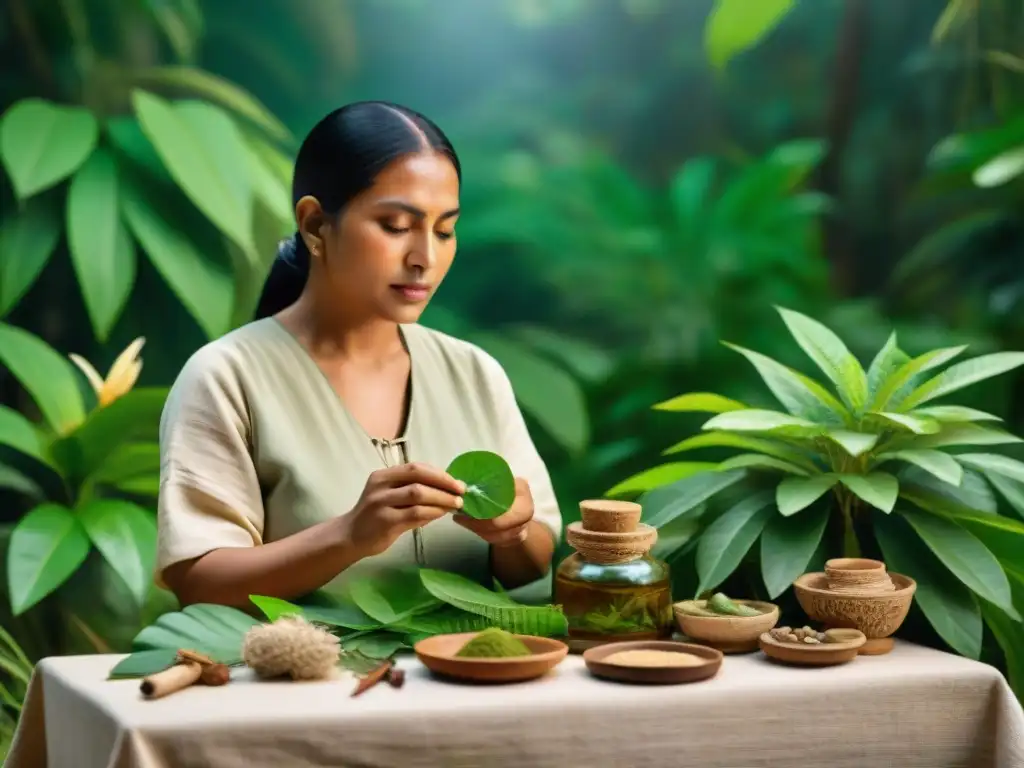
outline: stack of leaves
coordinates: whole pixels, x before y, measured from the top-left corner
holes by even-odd
[[[492,591],[462,576],[432,569],[394,571],[352,582],[347,599],[327,598],[322,605],[297,605],[274,597],[252,596],[251,600],[270,622],[287,615],[299,615],[336,633],[342,641],[342,664],[358,674],[427,637],[442,634],[477,631],[494,626],[519,634],[558,636],[567,633],[567,621],[559,606],[527,606],[515,602],[502,590]],[[177,649],[186,648],[203,653],[223,664],[240,665],[242,642],[247,631],[261,622],[242,611],[218,605],[200,604],[164,615],[134,638],[135,651],[115,666],[110,678],[132,678],[151,674],[172,665]]]
[[[911,358],[899,349],[894,333],[865,370],[838,337],[819,322],[782,308],[782,318],[800,347],[831,381],[834,390],[757,352],[732,346],[750,361],[785,411],[757,409],[712,393],[688,393],[654,407],[666,411],[715,413],[700,435],[688,438],[665,451],[669,455],[712,448],[738,449],[743,452],[721,462],[669,462],[630,478],[611,490],[612,495],[651,491],[643,500],[645,520],[662,531],[664,557],[694,550],[701,593],[722,583],[749,557],[759,557],[753,546],[760,538],[760,569],[770,598],[778,597],[805,570],[817,551],[835,557],[824,534],[831,518],[843,532],[843,554],[854,557],[864,549],[881,556],[892,570],[917,579],[916,604],[944,642],[963,655],[978,659],[986,624],[1006,655],[1009,677],[1019,691],[1024,690],[1024,526],[1015,516],[1024,516],[1024,463],[996,452],[963,450],[968,446],[994,446],[1024,442],[994,425],[1000,418],[974,408],[932,402],[972,384],[1024,365],[1024,352],[1000,352],[957,363],[936,374],[966,349],[961,346],[936,350]]]

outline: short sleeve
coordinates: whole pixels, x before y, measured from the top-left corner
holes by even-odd
[[[510,381],[500,363],[488,354],[481,352],[493,395],[502,453],[516,476],[526,479],[529,484],[535,507],[534,518],[549,529],[556,543],[560,540],[562,529],[562,518],[549,472],[530,435]]]
[[[227,355],[207,345],[188,361],[171,389],[162,414],[160,429],[161,466],[158,505],[158,542],[156,581],[161,585],[163,570],[175,563],[196,558],[216,549],[228,547],[249,547],[263,543],[264,516],[262,498],[251,451],[251,427],[243,386]]]

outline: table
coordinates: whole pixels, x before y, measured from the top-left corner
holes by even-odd
[[[239,670],[230,685],[219,688],[191,688],[157,701],[140,701],[137,681],[105,681],[105,677],[120,655],[47,658],[37,666],[8,768],[245,768],[318,766],[544,768],[622,766],[700,766],[704,768],[751,768],[784,766],[938,768],[1019,768],[1024,766],[1024,714],[1000,673],[990,666],[899,641],[891,655],[860,658],[839,668],[805,669],[780,666],[757,654],[728,657],[715,679],[693,684],[661,687],[627,686],[591,678],[580,657],[570,656],[546,678],[509,686],[480,687],[436,681],[413,659],[401,660],[407,676],[403,690],[382,685],[351,699],[352,678],[319,683],[255,682],[248,670]]]

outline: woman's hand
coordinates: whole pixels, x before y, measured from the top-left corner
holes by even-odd
[[[373,472],[369,477],[359,500],[353,509],[343,518],[349,540],[365,557],[380,554],[389,548],[403,533],[422,526],[451,512],[462,508],[465,485],[440,469],[419,463],[410,463]]]
[[[529,525],[534,515],[534,503],[527,480],[516,478],[516,497],[510,509],[496,518],[479,520],[464,514],[454,514],[454,520],[463,527],[471,531],[490,544],[496,546],[519,544],[526,540]]]

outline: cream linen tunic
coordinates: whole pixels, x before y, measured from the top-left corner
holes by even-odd
[[[530,437],[507,376],[496,360],[471,344],[418,325],[403,325],[401,329],[411,358],[411,400],[405,432],[398,440],[374,440],[356,421],[301,343],[273,317],[250,323],[201,348],[186,363],[171,390],[163,412],[160,432],[161,474],[158,507],[157,583],[167,566],[223,547],[251,547],[278,540],[352,509],[372,471],[407,461],[420,461],[442,468],[463,451],[486,449],[504,456],[515,474],[528,480],[535,504],[535,518],[560,537],[561,519],[549,475]],[[387,568],[416,565],[456,572],[490,585],[489,546],[446,516],[399,538],[386,553],[359,561],[325,587],[341,592],[348,581]]]

